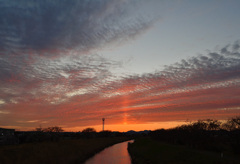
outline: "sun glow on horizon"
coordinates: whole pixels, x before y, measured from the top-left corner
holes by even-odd
[[[122,132],[126,132],[132,130],[136,131],[151,130],[162,129],[167,129],[171,128],[184,124],[186,124],[186,121],[170,121],[168,122],[153,122],[149,123],[135,124],[129,124],[126,122],[125,122],[122,124],[105,124],[104,127],[105,130],[116,131]],[[86,128],[90,127],[96,129],[97,133],[98,132],[102,131],[102,125],[95,125],[93,126],[76,127],[70,128],[62,128],[66,131],[70,131],[75,132],[81,131]]]

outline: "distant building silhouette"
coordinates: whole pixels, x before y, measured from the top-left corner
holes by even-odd
[[[17,144],[18,142],[17,138],[15,136],[15,129],[10,129],[0,128],[0,145],[6,145],[13,144]]]

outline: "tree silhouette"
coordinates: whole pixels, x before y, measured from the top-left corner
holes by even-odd
[[[53,126],[55,127],[49,127],[42,130],[45,132],[61,132],[65,131],[61,128],[63,127]]]
[[[220,130],[220,127],[222,123],[220,121],[216,120],[207,119],[206,121],[207,125],[207,130]]]
[[[86,128],[81,132],[86,133],[95,132],[97,131],[93,128],[92,128],[88,127],[90,128]]]
[[[224,129],[229,130],[227,131],[238,130],[240,129],[240,116],[237,116],[237,117],[229,119],[227,122],[222,125]]]

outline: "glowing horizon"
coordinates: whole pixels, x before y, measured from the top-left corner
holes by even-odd
[[[138,131],[150,130],[165,129],[173,128],[181,125],[186,124],[186,121],[170,121],[166,122],[152,122],[144,124],[130,124],[126,123],[118,124],[109,124],[111,125],[105,124],[104,129],[105,130],[109,130],[113,132],[126,132],[131,130]],[[67,128],[62,127],[62,128],[64,131],[65,132],[78,132],[83,130],[87,128],[93,128],[98,132],[102,131],[102,123],[101,125],[83,126]],[[18,129],[21,127],[14,127],[8,126],[2,128],[5,128],[14,129],[17,131],[33,131],[37,130],[34,128],[39,128],[39,127],[43,128],[47,128],[48,127],[43,127],[41,124],[40,126],[23,129]]]

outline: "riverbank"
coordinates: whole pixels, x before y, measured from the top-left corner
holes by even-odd
[[[231,158],[221,158],[221,156],[222,155],[211,152],[201,151],[195,150],[185,146],[179,145],[173,145],[164,143],[148,138],[139,138],[134,141],[134,143],[128,145],[128,150],[131,157],[132,161],[133,164],[159,164],[157,163],[174,164],[176,163],[181,164],[204,164],[202,163],[211,164],[235,164],[239,163],[239,160]]]
[[[36,143],[16,145],[2,146],[0,148],[0,164],[14,164],[16,163],[21,164],[40,164],[44,163],[59,164],[83,163],[86,160],[91,157],[105,148],[118,143],[129,140],[129,138],[125,137],[110,137],[108,138],[97,138],[89,139],[67,140],[63,140],[58,142],[54,142]]]

